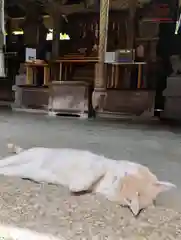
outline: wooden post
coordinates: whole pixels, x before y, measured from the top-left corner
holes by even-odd
[[[129,49],[134,49],[135,37],[135,25],[136,27],[135,18],[136,8],[137,4],[137,0],[129,0],[128,3],[128,15],[127,24],[127,28],[126,37],[127,35],[126,44],[126,48]],[[128,72],[125,74],[128,74],[129,83],[131,80],[131,73],[133,69],[134,67],[135,69],[135,65],[130,65],[129,69],[128,67]],[[127,80],[127,77],[126,78]]]
[[[22,26],[24,33],[24,42],[26,46],[26,47],[37,48],[37,47],[39,43],[39,28],[42,21],[42,17],[40,13],[40,9],[38,5],[36,3],[32,2],[33,3],[28,2],[26,6],[26,16],[22,24]]]
[[[62,22],[62,18],[60,12],[56,11],[55,10],[53,16],[52,14],[53,20],[53,33],[52,50],[52,57],[51,55],[52,60],[56,60],[59,59],[60,55],[60,34]],[[52,74],[51,78],[55,81],[59,81],[61,80],[59,76],[60,76],[61,70],[58,64],[54,64],[52,67]]]
[[[0,77],[5,77],[4,60],[4,56],[3,49],[5,42],[5,33],[4,26],[5,28],[4,23],[4,0],[1,0],[0,3]]]
[[[60,38],[61,22],[62,18],[60,13],[59,12],[55,12],[52,17],[53,17],[53,33],[52,50],[52,59],[57,59],[59,57],[60,43]]]
[[[129,5],[128,7],[129,11],[128,22],[127,27],[128,25],[127,34],[127,47],[128,49],[132,49],[134,48],[134,44],[135,30],[135,16],[137,4],[137,0],[129,0]]]
[[[63,20],[61,15],[60,8],[60,3],[56,1],[52,1],[45,7],[47,7],[47,11],[50,15],[53,21],[53,35],[52,48],[51,59],[53,60],[57,60],[60,56],[60,34]],[[51,68],[51,79],[55,81],[56,79],[56,81],[60,80],[59,78],[60,72],[59,74],[60,70],[58,64],[53,64]]]
[[[98,111],[99,111],[103,110],[106,94],[106,82],[107,80],[105,76],[105,68],[104,63],[105,57],[105,53],[107,49],[107,38],[108,32],[109,12],[109,0],[100,0],[100,13],[99,32],[99,46],[98,57],[99,59],[97,65],[96,64],[95,81],[94,90],[92,98],[92,104],[94,109]]]
[[[8,17],[6,21],[6,31],[8,35],[8,37],[6,41],[6,45],[8,45],[9,47],[9,45],[12,41],[12,18]]]

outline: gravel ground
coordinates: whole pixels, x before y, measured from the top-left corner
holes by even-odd
[[[23,114],[18,114],[7,112],[0,112],[0,156],[7,156],[7,151],[6,144],[9,140],[14,142],[25,148],[33,146],[56,147],[66,147],[82,149],[87,149],[98,154],[103,154],[108,157],[115,159],[126,159],[147,165],[161,180],[167,180],[172,182],[178,186],[177,189],[158,198],[157,204],[157,208],[150,208],[142,212],[138,218],[134,218],[128,209],[117,206],[100,196],[91,195],[77,196],[70,196],[69,192],[64,188],[59,186],[44,184],[40,184],[15,178],[11,178],[0,176],[0,223],[5,224],[11,224],[19,227],[28,228],[43,233],[52,234],[58,237],[65,237],[66,240],[87,239],[139,240],[148,239],[153,240],[172,239],[181,239],[181,192],[180,181],[181,183],[181,128],[173,128],[157,125],[138,124],[122,122],[104,121],[88,121],[72,119],[59,118],[55,119],[42,116]]]
[[[140,213],[139,218],[134,218],[131,213],[127,208],[123,208],[108,201],[100,196],[93,195],[71,196],[67,190],[63,186],[50,185],[46,183],[39,184],[26,180],[15,178],[0,176],[0,204],[1,208],[0,223],[14,225],[18,227],[27,228],[42,233],[51,234],[62,239],[63,236],[66,240],[72,239],[76,240],[81,239],[100,239],[126,239],[130,240],[143,239],[171,239],[181,239],[181,214],[175,211],[158,207],[152,207]]]

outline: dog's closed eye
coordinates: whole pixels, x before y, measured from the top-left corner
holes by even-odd
[[[131,204],[132,200],[129,198],[125,198],[125,201],[130,204]],[[140,193],[136,192],[136,196],[139,197],[140,195]]]
[[[131,200],[129,198],[125,198],[125,202],[128,204],[131,204]]]

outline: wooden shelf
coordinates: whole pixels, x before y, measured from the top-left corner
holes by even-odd
[[[136,38],[136,41],[158,41],[159,39],[159,37],[154,37],[156,38]]]
[[[156,18],[152,17],[154,18],[146,18],[141,20],[142,23],[154,23],[155,24],[166,23],[175,22],[170,18]]]

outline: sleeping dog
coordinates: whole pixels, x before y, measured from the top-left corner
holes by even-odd
[[[57,183],[66,186],[73,193],[80,193],[85,191],[99,193],[103,195],[109,200],[130,208],[134,215],[137,215],[140,211],[153,203],[159,193],[169,190],[175,187],[172,183],[159,181],[155,175],[145,166],[133,162],[121,160],[113,160],[100,155],[97,155],[91,152],[73,149],[59,149],[36,147],[25,150],[13,144],[9,144],[8,149],[17,154],[5,158],[0,161],[0,174],[11,176],[18,176],[24,178],[28,178],[39,182],[44,181],[57,184]]]

